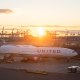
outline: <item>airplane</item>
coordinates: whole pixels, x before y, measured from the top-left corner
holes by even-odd
[[[57,58],[55,59],[60,58],[64,58],[68,60],[75,56],[79,55],[78,54],[75,50],[67,48],[57,47],[40,47],[29,45],[11,45],[13,44],[9,45],[11,44],[8,44],[0,46],[0,56],[4,56],[4,58],[11,59],[12,59],[17,56],[22,57],[23,57],[23,60],[36,60],[34,61],[38,60],[42,60],[44,58]]]

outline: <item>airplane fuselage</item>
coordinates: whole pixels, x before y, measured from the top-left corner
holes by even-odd
[[[77,55],[77,52],[72,49],[57,47],[38,47],[34,46],[20,45],[4,45],[0,47],[0,54],[7,55],[11,55],[15,54],[16,55],[20,55],[26,57],[36,57],[34,56],[39,57],[73,57]]]

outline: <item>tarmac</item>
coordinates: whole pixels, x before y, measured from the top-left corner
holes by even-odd
[[[20,62],[6,63],[1,63],[0,66],[0,80],[80,80],[80,73],[68,73],[67,68],[67,67],[75,65],[73,66],[80,66],[80,61],[78,60],[72,60],[69,62],[68,62],[61,60],[48,60],[50,61],[35,62],[25,62],[27,63]]]
[[[0,68],[0,80],[80,80],[80,74],[70,74],[56,73],[50,73],[46,75],[40,74],[30,73],[23,71],[19,70],[15,70],[4,68]]]
[[[72,60],[68,62],[65,60],[46,60],[48,61],[34,62],[25,62],[27,63],[20,62],[6,63],[1,63],[0,66],[2,68],[14,69],[25,70],[32,72],[40,71],[44,71],[50,73],[68,73],[67,67],[68,68],[70,66],[80,66],[80,61],[78,60]]]

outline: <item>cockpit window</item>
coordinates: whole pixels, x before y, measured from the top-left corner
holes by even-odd
[[[75,51],[72,51],[72,53],[75,53]]]

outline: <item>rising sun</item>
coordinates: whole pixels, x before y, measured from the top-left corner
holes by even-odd
[[[45,35],[45,31],[44,27],[38,27],[37,30],[37,36],[41,37]]]

